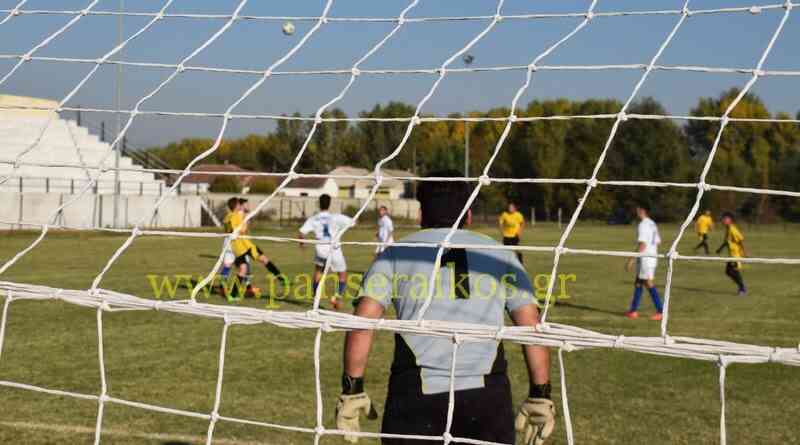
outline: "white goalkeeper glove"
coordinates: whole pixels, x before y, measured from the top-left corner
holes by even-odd
[[[360,425],[359,418],[361,414],[366,415],[368,419],[373,420],[377,419],[378,415],[369,397],[365,392],[350,395],[346,394],[340,394],[336,408],[336,424],[338,429],[347,432],[360,432]],[[358,443],[358,436],[345,434],[344,438],[347,442],[354,443]]]
[[[530,397],[523,402],[520,408],[515,421],[515,430],[523,434],[523,445],[542,445],[552,432],[555,425],[555,408],[553,403],[550,399]]]

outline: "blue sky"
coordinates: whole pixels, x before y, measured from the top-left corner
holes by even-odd
[[[734,13],[693,16],[687,20],[661,58],[659,64],[753,68],[784,12],[783,8],[758,14]],[[648,63],[678,19],[677,15],[597,18],[565,44],[539,63],[550,65],[625,64]],[[361,67],[371,69],[430,68],[437,67],[488,25],[487,21],[409,23]],[[194,59],[190,65],[263,70],[288,51],[310,28],[313,22],[295,21],[297,32],[289,38],[281,33],[281,21],[238,21],[220,39]],[[526,64],[580,22],[575,18],[502,21],[469,52],[475,57],[474,67]],[[278,69],[282,70],[346,69],[393,28],[391,23],[336,22],[324,25],[295,56]],[[199,112],[222,112],[258,78],[252,75],[184,72],[142,108],[148,110]],[[423,111],[441,115],[508,105],[524,79],[524,71],[496,73],[449,73]],[[347,76],[272,76],[235,111],[242,114],[311,113],[339,93],[347,80]],[[223,19],[165,19],[129,45],[119,59],[141,62],[177,63],[224,24]],[[524,99],[609,97],[624,100],[631,92],[642,71],[542,71],[535,74],[533,84]],[[748,75],[654,71],[639,94],[660,100],[672,114],[685,114],[702,96],[716,96],[725,89],[746,83]],[[432,74],[361,76],[338,106],[350,114],[394,99],[416,104],[436,81]],[[37,61],[28,63],[0,87],[0,94],[17,94],[62,99],[92,67],[87,64]],[[36,55],[54,57],[96,58],[116,45],[117,18],[105,16],[87,16]],[[220,125],[219,118],[137,117],[129,136],[134,145],[163,144],[183,137],[215,135]],[[0,26],[0,54],[22,54],[31,48],[72,18],[65,15],[22,15]],[[772,111],[800,111],[800,76],[771,76],[760,79],[752,90],[764,99]],[[764,69],[800,71],[800,10],[793,11],[766,64]],[[498,3],[488,0],[421,0],[408,17],[492,15]],[[250,0],[242,14],[269,16],[317,16],[323,11],[324,0]],[[103,66],[68,105],[113,109],[115,67]],[[393,17],[410,3],[405,0],[334,0],[331,17]],[[171,72],[161,68],[125,67],[123,87],[123,107],[128,108],[150,91]],[[589,8],[586,0],[506,0],[502,14],[580,12]],[[239,1],[219,0],[175,0],[169,13],[231,14]],[[679,9],[684,1],[600,1],[595,11]],[[90,0],[28,0],[24,9],[77,10],[88,6]],[[270,130],[274,121],[232,121],[226,137]],[[752,5],[754,0],[694,0],[689,6],[694,9]],[[127,11],[156,12],[165,1],[149,0],[126,0]],[[147,17],[126,17],[124,23],[125,35],[130,35],[147,23]],[[94,10],[116,10],[120,0],[101,0]],[[85,122],[114,121],[108,114],[84,114]],[[0,75],[6,74],[15,61],[0,59]],[[0,10],[14,7],[20,0],[0,0]],[[464,67],[459,60],[452,67]],[[755,3],[774,4],[776,0]]]

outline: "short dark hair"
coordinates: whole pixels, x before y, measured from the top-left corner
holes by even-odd
[[[322,194],[319,198],[319,206],[320,210],[327,210],[330,208],[331,200],[331,196],[327,194]]]
[[[471,189],[468,183],[463,181],[422,181],[418,188],[417,198],[420,203],[421,213],[421,227],[426,228],[437,228],[452,227],[466,205],[470,195]],[[460,172],[453,170],[441,170],[429,173],[427,177],[461,177]],[[459,226],[463,226],[465,218],[461,219]]]
[[[647,202],[644,201],[640,201],[636,203],[636,208],[640,208],[646,211],[646,212],[650,213],[651,209],[650,204]]]
[[[388,209],[386,205],[382,205],[378,208],[381,209],[389,211],[388,210]]]
[[[735,217],[734,213],[729,211],[726,211],[722,213],[721,218],[729,218],[733,221],[735,221]]]
[[[230,210],[233,210],[240,202],[238,197],[231,197],[233,198],[229,198],[227,202],[227,205]]]

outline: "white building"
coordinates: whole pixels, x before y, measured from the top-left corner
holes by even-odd
[[[293,180],[286,185],[282,190],[283,196],[292,197],[318,197],[325,193],[335,198],[338,191],[337,182],[331,178],[311,177],[301,177]]]
[[[109,144],[104,142],[73,121],[61,119],[53,110],[59,105],[56,101],[18,96],[0,95],[0,176],[9,175],[13,178],[0,186],[0,191],[24,192],[79,193],[88,182],[88,178],[96,176],[102,163],[107,169],[115,166],[114,154]],[[121,156],[119,162],[119,178],[121,194],[157,194],[166,189],[162,181],[155,178],[153,174],[142,171],[142,167],[134,164],[129,157]],[[115,175],[113,171],[105,171],[99,179],[96,189],[89,193],[114,193]],[[20,164],[15,171],[14,164],[19,158]]]
[[[408,181],[395,179],[393,178],[402,177],[417,177],[412,173],[404,170],[386,169],[382,169],[381,173],[383,177],[383,181],[376,194],[376,198],[389,199],[395,200],[405,197],[407,190]],[[337,196],[341,198],[367,198],[375,182],[371,179],[356,179],[334,178],[339,189],[331,196]],[[348,166],[340,166],[328,173],[333,176],[372,176],[374,171],[370,170]]]

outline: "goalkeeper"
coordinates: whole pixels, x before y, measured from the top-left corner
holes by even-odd
[[[450,434],[454,437],[503,443],[515,443],[515,429],[523,434],[525,445],[541,445],[554,429],[555,407],[550,397],[549,368],[549,352],[545,347],[526,345],[522,348],[528,369],[530,384],[528,397],[521,407],[515,421],[503,343],[490,341],[460,343],[456,359],[454,390],[455,409]],[[497,249],[453,248],[445,251],[434,287],[444,295],[435,294],[425,315],[425,319],[496,326],[504,325],[504,311],[508,311],[516,325],[534,328],[539,316],[529,279],[512,251]],[[395,334],[395,348],[381,433],[396,435],[442,436],[446,429],[453,350],[453,339],[414,334]],[[416,320],[426,300],[428,279],[433,271],[438,248],[399,246],[394,245],[380,254],[364,277],[354,315],[376,319],[383,317],[389,305],[394,305],[399,320]],[[360,413],[374,419],[377,415],[364,389],[365,370],[373,336],[373,330],[356,330],[346,335],[342,387],[336,410],[337,429],[345,431],[345,440],[355,443],[359,438],[346,432],[358,432]],[[422,182],[418,194],[421,205],[421,224],[424,229],[403,239],[401,243],[433,244],[442,242],[466,204],[470,191],[466,182]],[[496,241],[475,232],[459,229],[450,241],[461,244],[497,246]],[[383,445],[418,445],[419,439],[383,437]],[[456,177],[458,172],[447,171],[430,174],[436,177]]]
[[[235,257],[233,264],[237,272],[238,282],[246,286],[245,296],[260,297],[260,289],[253,287],[250,281],[250,262],[254,259],[263,264],[267,270],[279,279],[284,287],[288,287],[288,278],[282,274],[276,265],[266,257],[262,250],[248,239],[237,238],[230,242],[230,247]],[[238,227],[240,235],[246,235],[248,230],[245,220],[246,214],[249,210],[246,199],[233,197],[228,200],[228,206],[229,210],[224,219],[225,230],[229,233],[233,233]]]

